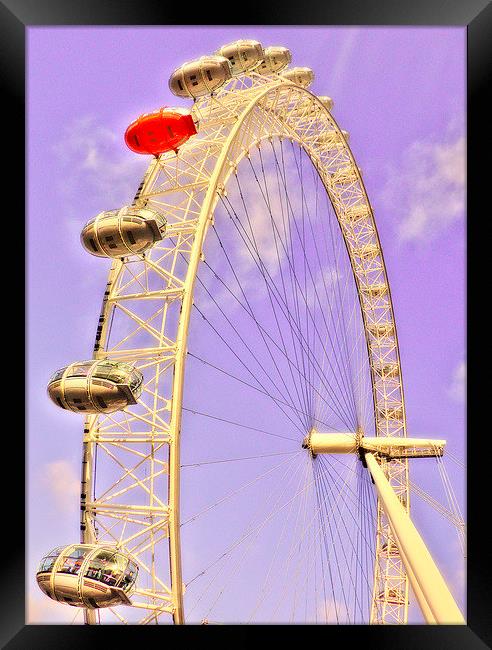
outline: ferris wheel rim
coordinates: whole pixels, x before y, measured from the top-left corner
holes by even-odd
[[[188,331],[193,303],[193,290],[209,225],[212,221],[219,193],[226,189],[228,180],[244,156],[249,154],[250,149],[242,150],[226,171],[221,188],[220,180],[231,152],[248,117],[255,108],[266,111],[260,101],[275,91],[281,92],[293,87],[299,95],[299,99],[304,98],[315,104],[336,131],[340,134],[340,128],[330,113],[311,92],[291,81],[277,78],[265,83],[265,88],[255,95],[242,111],[222,144],[202,203],[192,246],[186,278],[187,289],[183,294],[177,337],[176,362],[174,369],[170,429],[175,437],[169,441],[169,497],[170,511],[169,524],[171,580],[171,588],[174,598],[174,623],[184,623],[183,587],[181,561],[179,506],[180,464],[180,433],[182,413],[182,398],[184,389]],[[394,330],[395,348],[398,361],[398,378],[402,393],[403,422],[402,431],[405,436],[406,426],[399,350],[391,295],[379,237],[371,205],[363,182],[350,148],[345,143],[345,150],[357,175],[357,179],[362,189],[362,195],[370,209],[371,225],[374,231],[382,264],[383,273],[388,289],[389,312]],[[320,172],[320,158],[315,158],[316,146],[305,142],[293,131],[284,135],[293,139],[303,148],[320,177],[338,219],[342,236],[347,247],[356,283],[358,296],[362,300],[361,291],[354,267],[354,253],[341,226],[341,217],[332,200],[332,194]],[[373,388],[374,410],[376,406],[374,370],[371,363],[371,377]],[[370,361],[369,334],[364,316],[365,337]],[[122,266],[121,261],[115,261],[111,271],[117,275]],[[145,190],[150,184],[150,177],[140,193],[145,198]],[[199,111],[203,107],[197,101],[196,107]],[[202,127],[207,122],[201,117]],[[271,136],[265,135],[260,141]],[[222,98],[219,91],[218,102]]]

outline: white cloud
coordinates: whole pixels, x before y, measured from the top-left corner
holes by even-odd
[[[75,201],[77,194],[90,192],[96,199],[100,196],[104,198],[106,209],[118,208],[122,202],[131,202],[149,162],[149,156],[139,156],[126,149],[122,134],[117,134],[105,126],[99,124],[93,116],[84,116],[67,125],[61,140],[53,147],[64,168],[64,173],[59,182],[59,188],[69,200]]]
[[[340,46],[337,57],[333,64],[331,71],[331,85],[330,92],[334,95],[336,94],[341,84],[346,78],[346,74],[347,67],[353,53],[354,49],[357,44],[359,36],[361,30],[356,28],[350,28],[345,31],[343,40]]]
[[[416,141],[405,152],[398,169],[392,167],[383,194],[383,200],[398,222],[397,227],[400,242],[419,241],[429,241],[450,225],[463,218],[465,210],[466,184],[465,136],[451,123],[442,141]]]
[[[72,464],[64,460],[59,460],[48,464],[42,469],[41,480],[48,490],[50,490],[60,511],[65,513],[73,511],[74,507],[77,507],[78,499],[80,492],[80,478]]]
[[[467,366],[466,361],[461,361],[456,367],[453,374],[450,386],[448,388],[448,395],[454,400],[461,403],[465,402],[466,388],[466,382]]]

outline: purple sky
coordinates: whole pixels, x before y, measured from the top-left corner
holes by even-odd
[[[279,43],[292,49],[294,65],[312,66],[316,76],[310,91],[335,99],[334,116],[340,126],[350,132],[350,145],[360,168],[375,214],[390,281],[400,344],[409,435],[447,438],[450,452],[464,460],[465,303],[464,158],[465,112],[465,30],[461,28],[143,28],[78,28],[29,28],[28,33],[28,308],[29,364],[27,558],[30,622],[71,621],[75,611],[49,602],[38,589],[33,578],[37,562],[45,550],[78,538],[78,508],[81,420],[54,407],[46,397],[45,386],[51,372],[73,360],[90,358],[109,263],[85,254],[77,239],[84,223],[99,212],[125,204],[133,196],[149,161],[130,152],[122,141],[125,128],[136,116],[164,105],[190,105],[169,93],[167,82],[170,73],[182,62],[213,51],[236,38],[256,38],[266,45]],[[433,527],[434,511],[413,496],[413,515],[462,606],[464,573],[454,542],[442,549],[441,539],[450,529]],[[445,504],[441,483],[431,478],[425,460],[413,463],[411,479]],[[456,463],[446,462],[463,510],[465,476]]]

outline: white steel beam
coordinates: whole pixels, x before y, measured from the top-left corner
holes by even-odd
[[[367,465],[375,484],[385,512],[390,522],[391,528],[398,542],[403,562],[413,589],[418,599],[424,599],[429,608],[422,607],[422,611],[428,623],[449,624],[465,624],[465,620],[424,542],[381,469],[373,453],[366,453],[365,458]],[[433,620],[429,620],[430,613]]]

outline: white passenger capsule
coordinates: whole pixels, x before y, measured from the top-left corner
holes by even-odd
[[[327,96],[318,96],[318,99],[325,108],[329,111],[331,111],[334,105],[334,100]]]
[[[258,41],[252,40],[238,40],[223,46],[215,53],[226,58],[230,63],[232,75],[237,75],[248,71],[256,67],[264,58],[264,51],[262,45]]]
[[[139,567],[128,555],[111,546],[86,544],[75,544],[56,548],[43,557],[38,568],[36,577],[40,590],[54,600],[75,607],[95,609],[120,605],[131,605],[130,595],[136,582]]]
[[[79,412],[90,413],[110,413],[122,409],[131,404],[136,404],[143,388],[142,384],[143,380],[142,373],[131,364],[107,359],[95,360],[74,363],[55,372],[48,383],[48,394],[52,401],[63,409]]]
[[[264,59],[258,66],[257,71],[262,74],[270,74],[277,73],[284,69],[291,61],[291,53],[289,49],[282,46],[270,46],[264,49]]]
[[[88,252],[95,256],[116,258],[140,254],[162,239],[165,233],[166,225],[166,220],[162,214],[150,208],[138,208],[134,206],[125,206],[119,210],[114,210],[103,212],[86,224],[81,233],[81,243]]]
[[[183,64],[173,72],[169,80],[169,89],[177,96],[195,98],[210,94],[216,91],[231,78],[232,74],[231,66],[229,60],[222,56],[218,55],[209,55]]]
[[[288,69],[282,72],[281,76],[303,87],[307,87],[310,86],[314,79],[314,74],[313,70],[307,67],[293,67],[295,68]]]

